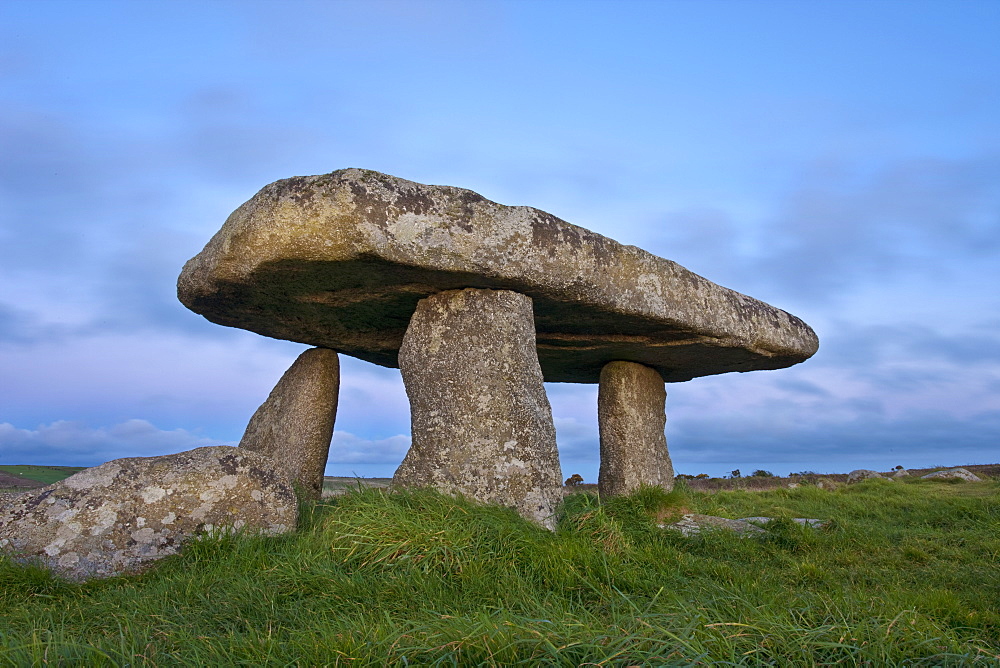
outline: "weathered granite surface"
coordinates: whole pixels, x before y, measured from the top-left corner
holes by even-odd
[[[459,493],[479,501],[513,507],[525,517],[551,529],[554,525],[553,513],[562,496],[562,480],[551,413],[536,355],[531,299],[516,292],[475,289],[442,292],[420,301],[404,338],[399,357],[403,380],[411,404],[412,446],[394,476],[394,486],[433,486],[447,493]]]
[[[662,528],[680,531],[684,536],[693,536],[707,530],[729,530],[741,535],[746,535],[764,533],[766,525],[775,519],[770,517],[752,517],[737,519],[732,519],[693,513],[683,515],[681,519],[675,523],[658,525]],[[822,528],[828,523],[824,520],[809,518],[791,518],[795,523],[812,528]]]
[[[234,528],[277,534],[295,529],[299,505],[291,485],[266,456],[229,446],[212,446],[160,457],[118,459],[80,472],[64,480],[37,490],[0,498],[0,550],[19,560],[37,561],[67,578],[81,580],[139,571],[153,561],[178,552],[184,543],[209,530]]]
[[[847,483],[852,484],[871,479],[876,479],[893,480],[893,478],[888,478],[873,470],[861,469],[851,471],[848,475]]]
[[[533,299],[539,362],[547,381],[597,382],[602,366],[613,360],[630,360],[655,368],[666,382],[725,372],[783,368],[805,360],[818,349],[818,337],[805,323],[784,311],[715,284],[673,262],[562,221],[551,214],[529,207],[500,205],[462,188],[424,185],[368,170],[344,169],[326,175],[289,178],[267,186],[235,211],[201,253],[187,263],[178,281],[178,296],[186,306],[216,323],[247,329],[264,335],[329,348],[389,367],[398,366],[398,354],[409,320],[420,300],[440,291],[473,287],[513,290]]]
[[[947,470],[935,472],[921,476],[922,479],[956,479],[963,480],[967,482],[982,482],[981,478],[964,468],[959,467]]]
[[[320,348],[313,348],[302,353],[283,375],[267,399],[253,415],[238,447],[259,452],[271,458],[290,480],[298,484],[306,495],[318,500],[322,493],[324,470],[328,457],[337,411],[339,384],[339,360],[336,351]]]
[[[606,364],[601,373],[598,400],[600,452],[599,488],[601,497],[628,494],[643,485],[658,486],[668,491],[673,488],[674,474],[665,436],[665,407],[666,393],[663,379],[655,369],[634,362],[617,361]]]

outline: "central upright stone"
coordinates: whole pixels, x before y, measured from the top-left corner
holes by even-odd
[[[517,509],[523,516],[549,528],[554,528],[554,510],[560,498],[561,475],[550,405],[544,390],[542,373],[537,356],[532,298],[509,290],[467,289],[441,292],[419,300],[399,350],[399,365],[411,406],[412,446],[393,478],[398,486],[432,486],[449,493],[460,493],[484,503],[495,503]]]
[[[658,486],[668,491],[674,487],[674,473],[665,438],[665,409],[666,393],[663,379],[654,368],[628,361],[614,361],[605,365],[601,372],[598,397],[600,452],[599,490],[602,497],[629,494],[643,485]]]

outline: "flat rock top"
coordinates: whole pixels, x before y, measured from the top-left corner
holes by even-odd
[[[419,299],[441,291],[468,287],[515,290],[533,298],[539,357],[546,381],[597,382],[602,365],[611,360],[629,360],[655,367],[667,382],[726,372],[782,368],[808,359],[819,346],[815,333],[801,320],[781,310],[708,281],[673,262],[597,234],[530,207],[501,205],[462,188],[424,185],[368,170],[344,169],[326,175],[290,178],[270,184],[236,210],[202,252],[185,265],[178,282],[178,297],[190,309],[219,324],[247,329],[267,336],[326,347],[385,366],[395,367],[402,337]]]

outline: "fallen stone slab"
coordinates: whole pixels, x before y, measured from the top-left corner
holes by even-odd
[[[683,515],[679,521],[671,524],[658,525],[662,528],[680,531],[685,536],[695,535],[705,530],[720,529],[733,531],[739,534],[758,533],[765,531],[762,527],[740,520],[736,520],[701,514],[692,513]]]
[[[292,485],[265,455],[230,446],[212,446],[160,457],[118,459],[78,473],[52,485],[0,499],[0,550],[18,561],[40,563],[68,579],[84,580],[137,572],[159,559],[177,553],[186,542],[213,530],[244,530],[276,535],[295,529],[299,507]]]
[[[821,528],[828,523],[824,520],[809,518],[791,518],[795,523],[812,528]],[[769,517],[749,517],[747,518],[742,518],[738,521],[746,522],[760,526],[765,526],[776,518]]]
[[[446,290],[478,288],[514,291],[529,296],[533,302],[539,362],[546,381],[597,383],[604,364],[617,360],[633,361],[654,368],[666,382],[720,373],[783,368],[806,360],[818,349],[818,337],[804,322],[782,310],[716,284],[671,261],[575,226],[537,208],[499,205],[471,191],[454,187],[424,185],[368,170],[346,169],[319,176],[296,177],[271,183],[235,211],[201,253],[186,264],[178,281],[178,297],[187,307],[216,323],[334,350],[389,367],[399,367],[398,352],[411,317],[421,299]]]
[[[738,519],[730,519],[701,514],[692,513],[683,515],[680,521],[670,524],[658,525],[662,528],[679,531],[685,536],[696,535],[707,530],[729,530],[741,535],[746,535],[766,532],[765,526],[776,518],[764,517],[753,517]],[[794,522],[812,528],[821,528],[826,525],[826,521],[812,518],[793,518]]]
[[[893,478],[888,478],[873,470],[859,469],[851,471],[848,475],[847,484],[854,484],[870,479],[893,480]]]
[[[956,479],[971,482],[982,482],[981,478],[964,468],[957,468],[935,472],[921,476],[921,479]]]

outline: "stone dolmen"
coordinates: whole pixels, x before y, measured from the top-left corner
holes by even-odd
[[[672,486],[673,472],[664,436],[664,384],[724,372],[783,368],[807,360],[819,347],[815,333],[801,320],[781,310],[715,284],[670,261],[565,222],[536,208],[503,206],[462,188],[423,185],[369,170],[347,169],[319,176],[289,178],[269,185],[235,211],[201,253],[186,264],[177,284],[180,301],[215,323],[316,346],[297,360],[254,416],[241,444],[283,461],[289,475],[308,491],[318,495],[335,419],[339,352],[400,370],[411,403],[412,447],[393,478],[399,486],[425,485],[516,508],[521,514],[548,527],[562,491],[553,419],[542,381],[599,383],[601,493],[620,494],[644,484]]]

